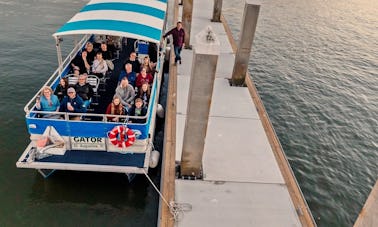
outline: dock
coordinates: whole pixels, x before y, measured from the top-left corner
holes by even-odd
[[[356,221],[354,225],[354,227],[378,226],[378,182],[377,180],[371,192]]]
[[[214,1],[207,0],[203,1],[190,0],[193,4],[190,43],[195,44],[195,35],[201,32],[209,24],[220,42],[220,50],[216,69],[203,155],[202,166],[202,179],[185,179],[177,174],[182,155],[185,125],[187,114],[190,80],[192,69],[194,49],[184,49],[181,54],[182,58],[182,64],[174,65],[173,55],[171,58],[168,91],[162,172],[161,189],[164,199],[161,200],[159,212],[159,226],[178,226],[182,227],[203,226],[227,227],[232,226],[316,226],[315,222],[295,178],[252,80],[250,74],[246,76],[245,82],[246,86],[231,86],[229,81],[232,76],[233,65],[235,61],[236,44],[224,18],[220,22],[210,22],[213,17]],[[184,207],[183,211],[174,219],[167,204],[173,202],[180,208],[180,204]],[[181,20],[182,8],[175,0],[174,21]]]

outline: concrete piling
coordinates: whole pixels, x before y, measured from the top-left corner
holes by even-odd
[[[214,0],[213,12],[213,16],[211,21],[214,22],[221,22],[220,17],[221,19],[222,4],[222,0]]]
[[[182,0],[183,2],[182,21],[183,26],[185,30],[185,48],[191,48],[190,40],[191,30],[192,19],[193,7],[193,0]]]
[[[209,116],[212,95],[219,52],[219,42],[213,33],[211,27],[208,28],[200,32],[196,37],[196,43],[194,50],[189,91],[187,111],[184,133],[182,156],[181,161],[181,176],[191,176],[189,177],[201,178],[202,160]]]
[[[241,27],[240,39],[239,44],[237,48],[231,81],[232,85],[236,86],[240,86],[244,85],[246,73],[248,68],[248,64],[250,57],[251,50],[255,32],[259,13],[260,5],[259,3],[256,3],[256,0],[246,0],[244,9],[242,26]]]

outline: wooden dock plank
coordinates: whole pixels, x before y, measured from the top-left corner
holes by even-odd
[[[359,215],[354,225],[354,227],[369,227],[378,226],[378,180],[377,180],[368,198]]]

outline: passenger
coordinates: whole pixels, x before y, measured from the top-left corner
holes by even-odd
[[[91,98],[92,98],[94,94],[93,87],[88,83],[86,81],[87,76],[85,75],[80,75],[77,83],[74,87],[77,94],[77,95],[81,97],[84,102],[86,108],[88,108],[91,102]]]
[[[156,64],[157,60],[157,48],[158,48],[156,44],[154,43],[150,43],[149,46],[148,51],[148,55],[150,59],[151,62],[155,62]]]
[[[68,79],[66,78],[61,78],[59,83],[56,88],[54,94],[58,97],[59,101],[63,101],[61,100],[65,97],[63,96],[67,96],[68,83]]]
[[[87,58],[86,58],[88,63],[90,64],[88,65],[92,65],[94,61],[96,54],[94,50],[93,45],[91,42],[87,42],[85,48],[85,49],[87,53]]]
[[[119,83],[122,79],[122,78],[126,76],[128,78],[129,84],[130,84],[134,87],[135,87],[136,75],[136,73],[132,71],[132,65],[129,63],[128,62],[125,66],[125,70],[122,70],[119,76],[119,81],[118,79]]]
[[[101,43],[100,50],[98,50],[102,52],[102,56],[104,60],[109,60],[113,59],[113,55],[111,51],[108,50],[108,47],[105,41]]]
[[[169,35],[172,35],[173,39],[174,50],[175,54],[175,63],[176,65],[178,61],[181,65],[181,57],[180,55],[181,51],[185,44],[185,32],[182,26],[182,24],[181,22],[177,22],[177,26],[166,33],[163,37],[165,38]]]
[[[129,84],[128,79],[127,77],[123,77],[119,85],[116,89],[115,94],[121,98],[121,102],[122,104],[125,108],[126,112],[132,107],[134,100],[135,96],[135,92],[133,87]]]
[[[149,56],[145,56],[143,60],[143,65],[142,63],[141,70],[144,66],[146,68],[146,72],[152,74],[150,75],[154,75],[155,73],[156,63],[151,62]]]
[[[87,56],[87,51],[84,50],[81,54],[82,55],[77,55],[71,62],[71,66],[73,71],[78,70],[79,70],[80,74],[87,73],[89,72],[90,68],[90,64],[88,63]]]
[[[78,78],[80,74],[80,70],[74,69],[73,75]],[[88,73],[86,72],[82,73],[84,74]]]
[[[153,79],[152,75],[146,72],[147,71],[146,68],[142,68],[140,72],[137,77],[136,82],[136,87],[138,87],[138,90],[142,85],[142,84],[146,82],[147,83],[151,85],[153,83]]]
[[[147,108],[143,106],[143,102],[142,99],[138,98],[136,98],[135,101],[135,105],[133,105],[129,112],[128,116],[145,116],[147,112]],[[130,118],[129,122],[132,123],[145,123],[146,121],[146,119],[138,119]]]
[[[112,103],[109,104],[106,110],[106,114],[117,115],[123,115],[127,114],[125,112],[124,106],[122,105],[120,97],[118,95],[114,95],[112,102]],[[118,117],[112,117],[108,116],[107,119],[108,121],[119,122],[120,120],[120,118]]]
[[[142,100],[144,105],[143,106],[147,107],[149,102],[150,96],[150,87],[148,83],[143,83],[141,87],[141,89],[139,89],[138,94],[138,98],[141,98]]]
[[[71,87],[67,89],[67,92],[68,96],[65,96],[62,101],[60,105],[59,111],[62,112],[80,113],[84,113],[88,110],[87,109],[85,105],[84,102],[81,97],[76,95],[76,92],[74,88],[72,87]],[[80,116],[70,116],[70,120],[80,120]]]
[[[107,71],[108,71],[108,67],[106,62],[103,58],[102,56],[102,52],[98,52],[96,55],[96,58],[93,63],[92,68],[92,73],[99,77],[100,78],[104,77]]]
[[[40,97],[37,97],[36,102],[36,109],[40,111],[45,111],[54,112],[59,110],[60,103],[58,98],[57,96],[53,94],[53,92],[51,88],[47,86],[46,86],[42,89]],[[41,116],[44,118],[60,118],[60,116],[59,115],[49,114],[42,114]]]
[[[126,62],[125,64],[130,63],[132,66],[132,71],[136,73],[138,73],[140,70],[141,65],[138,59],[137,58],[136,52],[134,50],[132,53],[131,51],[129,58]]]

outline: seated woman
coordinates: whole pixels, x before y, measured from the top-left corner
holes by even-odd
[[[78,83],[74,86],[76,92],[83,100],[86,107],[87,108],[88,108],[91,102],[91,99],[94,94],[94,92],[92,86],[88,83],[86,81],[86,75],[80,75],[78,79]]]
[[[68,96],[65,96],[62,101],[60,105],[59,110],[61,112],[82,113],[84,113],[88,110],[87,109],[84,103],[84,102],[81,97],[76,95],[76,92],[74,88],[72,87],[71,87],[67,89],[67,92]],[[70,119],[73,120],[80,120],[80,116],[70,116]]]
[[[145,116],[147,112],[147,108],[143,106],[143,100],[140,98],[136,98],[135,101],[135,103],[129,111],[129,116]],[[129,122],[132,123],[145,123],[146,121],[146,119],[138,119],[130,118]]]
[[[143,106],[147,107],[149,102],[150,96],[150,87],[148,83],[143,83],[141,87],[141,89],[139,89],[138,94],[138,98],[141,98],[143,101]]]
[[[106,110],[106,114],[117,115],[125,115],[125,111],[123,105],[122,105],[120,97],[116,95],[115,94],[112,101],[113,102],[109,104]],[[110,117],[110,116],[106,118],[108,121],[119,122],[120,120],[120,118],[118,117]]]
[[[108,67],[106,62],[103,58],[102,53],[100,50],[96,55],[96,59],[93,62],[92,69],[92,73],[99,77],[100,78],[104,77],[107,71],[108,71]]]
[[[136,79],[136,88],[137,86],[139,91],[139,89],[142,85],[144,83],[148,83],[150,86],[153,82],[153,78],[152,75],[147,73],[147,69],[144,67],[143,67],[138,75]]]
[[[146,68],[146,72],[147,74],[150,73],[148,74],[154,75],[155,73],[156,63],[151,62],[149,56],[145,56],[143,60],[143,62],[141,66],[141,70],[144,66]]]
[[[54,92],[54,93],[58,98],[60,102],[64,97],[65,96],[67,95],[68,83],[68,79],[66,78],[62,78],[61,77],[60,82],[56,88]]]
[[[53,92],[51,88],[47,86],[44,86],[41,92],[41,96],[36,98],[36,109],[41,111],[45,111],[54,112],[59,110],[60,103],[58,98],[57,96],[53,94]],[[41,116],[44,118],[60,118],[60,116],[59,115],[51,114],[42,114]]]

